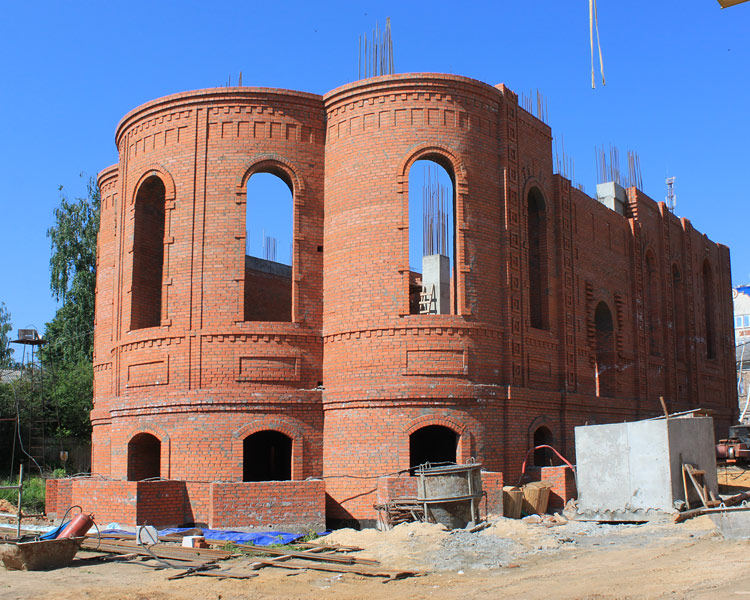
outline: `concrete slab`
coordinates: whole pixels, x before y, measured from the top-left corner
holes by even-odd
[[[712,418],[690,417],[652,420],[625,423],[576,427],[575,432],[578,487],[578,504],[575,518],[586,520],[619,521],[641,521],[664,520],[676,511],[675,502],[685,500],[682,476],[682,463],[690,463],[705,471],[705,482],[709,490],[718,495]]]

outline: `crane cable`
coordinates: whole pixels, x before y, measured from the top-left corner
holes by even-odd
[[[591,57],[591,77],[592,89],[595,89],[595,77],[594,54],[594,40],[593,35],[595,26],[596,31],[597,43],[602,81],[602,86],[606,85],[603,69],[603,61],[598,24],[598,16],[596,0],[589,0],[590,49]]]

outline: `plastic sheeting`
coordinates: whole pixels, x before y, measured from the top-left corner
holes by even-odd
[[[270,532],[256,532],[250,533],[237,531],[217,530],[205,528],[198,528],[203,532],[202,534],[205,538],[215,540],[221,540],[231,542],[249,544],[260,546],[268,546],[276,544],[288,544],[304,536],[293,533],[272,531]],[[194,532],[197,528],[170,528],[157,531],[160,537],[172,534],[181,534],[187,532]],[[105,529],[101,533],[104,537],[108,534],[133,534],[133,532],[120,529]]]

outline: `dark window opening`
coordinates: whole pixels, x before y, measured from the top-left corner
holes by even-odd
[[[660,302],[659,283],[657,262],[652,251],[650,249],[646,255],[645,267],[646,271],[644,281],[644,310],[649,354],[656,356],[661,356],[661,351],[660,344],[661,324],[659,316]]]
[[[544,200],[540,191],[535,187],[528,195],[528,250],[530,327],[540,329],[548,329],[548,278],[547,271],[548,265],[547,220]]]
[[[616,362],[614,332],[614,326],[611,311],[605,302],[600,302],[595,309],[595,366],[596,388],[597,396],[614,396],[616,385]]]
[[[135,208],[132,279],[131,300],[131,330],[160,326],[161,322],[163,272],[164,266],[165,202],[165,187],[160,178],[151,175],[142,183],[136,195]]]
[[[140,481],[145,479],[156,478],[160,477],[161,447],[161,441],[153,435],[146,433],[141,433],[134,436],[128,444],[127,467],[127,479],[130,481]]]
[[[535,448],[542,445],[553,446],[553,439],[552,432],[545,426],[541,426],[534,431],[533,438],[533,443]],[[540,448],[534,450],[534,465],[542,467],[552,465],[554,454],[550,448]]]
[[[410,435],[410,467],[413,468],[425,463],[456,463],[457,447],[459,436],[456,432],[449,428],[437,425],[431,425],[419,429]]]
[[[456,314],[455,225],[455,189],[451,166],[443,157],[436,156],[432,158],[415,161],[409,172],[409,306],[411,314]]]
[[[285,173],[260,172],[253,175],[248,179],[246,210],[246,251],[244,269],[244,321],[292,321],[292,269],[294,249],[293,244],[293,215],[294,211],[293,188]]]
[[[284,434],[276,431],[268,431],[256,432],[243,440],[243,481],[247,482],[270,481],[286,481],[291,479],[292,439]]]
[[[685,292],[680,271],[675,263],[672,268],[673,297],[674,303],[673,307],[674,319],[674,329],[675,353],[677,360],[684,362],[686,359],[688,340],[687,331],[687,323],[685,305]]]
[[[704,316],[706,336],[706,357],[709,359],[714,359],[716,354],[713,308],[714,296],[713,277],[712,270],[709,261],[705,260],[703,267],[703,282]]]

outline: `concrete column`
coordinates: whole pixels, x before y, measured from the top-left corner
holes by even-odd
[[[423,291],[428,301],[420,304],[420,312],[428,314],[450,314],[450,258],[443,255],[436,254],[422,257],[422,271]]]

